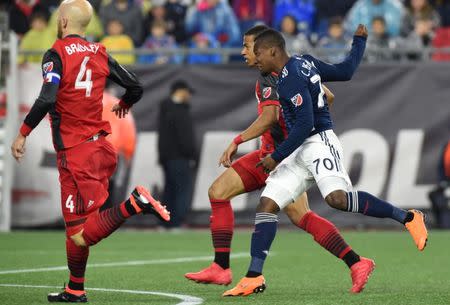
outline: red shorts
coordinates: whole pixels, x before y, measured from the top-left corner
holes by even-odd
[[[265,186],[265,182],[269,175],[263,172],[263,167],[256,168],[256,164],[260,161],[261,155],[260,151],[256,150],[243,156],[237,160],[232,164],[232,167],[242,179],[246,192],[250,192],[261,188]]]
[[[59,173],[59,177],[61,188],[61,203],[62,211],[66,227],[66,235],[70,236],[77,233],[82,229],[88,215],[92,213],[98,213],[99,208],[103,205],[108,196],[109,179],[115,171],[117,161],[116,152],[112,145],[106,140],[104,136],[100,136],[97,140],[84,142],[71,148],[57,152],[57,162]]]

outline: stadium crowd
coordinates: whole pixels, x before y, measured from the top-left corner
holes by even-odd
[[[368,52],[366,60],[372,62],[396,59],[395,50],[412,50],[407,56],[411,60],[423,58],[416,54],[427,47],[450,47],[450,0],[445,0],[249,0],[89,0],[95,9],[94,17],[88,28],[88,40],[101,41],[109,51],[129,51],[115,56],[121,64],[148,63],[153,64],[176,63],[222,63],[222,55],[205,52],[190,52],[185,55],[179,52],[166,52],[186,47],[198,50],[223,47],[227,48],[240,47],[242,33],[255,24],[264,23],[281,31],[285,37],[289,50],[294,53],[312,52],[316,49],[330,50],[324,57],[333,63],[343,60],[351,41],[351,34],[359,23],[365,23],[370,31],[368,50],[382,50],[378,52]],[[56,9],[61,0],[6,0],[2,6],[9,11],[9,27],[20,36],[20,49],[24,51],[43,50],[50,48],[56,36]],[[20,62],[40,62],[41,55],[25,55],[20,58]],[[432,55],[433,60],[450,60],[450,51],[445,53],[437,52]],[[133,52],[140,50],[155,50],[150,55],[143,52]]]

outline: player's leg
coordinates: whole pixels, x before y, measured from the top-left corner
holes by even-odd
[[[202,283],[225,284],[229,284],[232,280],[231,270],[229,268],[230,253],[234,227],[234,214],[231,205],[230,200],[237,195],[257,189],[262,187],[267,176],[259,177],[256,167],[256,163],[259,162],[259,152],[255,151],[244,156],[233,163],[232,167],[226,170],[213,182],[208,191],[212,213],[210,219],[210,225],[211,233],[215,254],[213,264],[199,272],[185,274],[186,278]]]
[[[343,261],[351,269],[352,285],[351,292],[358,293],[362,291],[368,279],[367,272],[371,272],[373,269],[372,261],[358,255],[346,242],[334,224],[310,210],[306,193],[304,193],[294,202],[283,209],[288,216],[293,224],[304,230],[313,236],[314,240],[326,250]]]
[[[350,268],[356,263],[360,261],[360,258],[345,241],[339,231],[334,224],[309,209],[308,199],[306,193],[303,193],[294,203],[290,204],[283,210],[289,218],[293,224],[297,226],[313,236],[315,241],[326,250],[346,263],[346,265]]]
[[[82,230],[83,225],[86,220],[86,216],[81,216],[76,213],[78,207],[77,205],[79,196],[76,184],[67,168],[60,166],[61,162],[62,153],[58,153],[58,167],[60,176],[61,188],[61,207],[66,228],[66,249],[67,261],[69,272],[69,281],[67,286],[62,293],[52,293],[48,295],[48,301],[53,302],[75,301],[80,302],[88,301],[84,290],[85,274],[86,266],[89,254],[89,247],[77,246],[70,236]]]
[[[278,220],[278,212],[293,202],[297,197],[308,189],[312,183],[306,177],[307,172],[295,162],[295,151],[294,154],[282,161],[270,175],[266,182],[267,184],[261,196],[260,202],[257,208],[255,219],[255,227],[251,242],[251,261],[246,276],[238,283],[236,287],[225,292],[222,296],[242,296],[264,291],[265,287],[265,280],[262,274],[263,267],[271,245],[276,235]]]
[[[136,187],[128,199],[118,205],[116,205],[111,208],[100,212],[99,209],[106,199],[108,195],[108,190],[109,178],[114,172],[116,165],[116,154],[114,148],[104,137],[100,137],[97,141],[78,147],[67,156],[67,162],[75,181],[81,196],[79,204],[82,212],[86,211],[88,215],[81,231],[71,237],[77,246],[90,246],[94,245],[104,238],[106,238],[123,224],[127,218],[140,213],[154,214],[157,218],[168,220],[170,217],[167,211],[160,203],[152,197],[148,190],[141,186]],[[89,153],[89,159],[85,156]],[[84,150],[82,154],[80,150]]]
[[[311,169],[315,176],[319,188],[327,203],[334,208],[344,211],[356,213],[379,218],[390,218],[400,223],[405,225],[410,232],[419,250],[423,250],[426,245],[427,239],[427,232],[424,221],[424,216],[420,211],[412,210],[409,211],[401,209],[390,203],[380,199],[364,191],[354,191],[350,189],[351,183],[341,161],[343,153],[339,140],[331,130],[320,134],[320,135],[328,147],[328,151],[325,149],[321,154],[323,157],[315,161]],[[322,154],[325,153],[332,154],[327,157]]]

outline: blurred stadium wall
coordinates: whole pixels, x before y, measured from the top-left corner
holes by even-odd
[[[355,186],[387,199],[404,208],[430,208],[428,193],[437,181],[437,169],[440,150],[450,134],[450,75],[450,63],[415,62],[409,63],[362,65],[351,82],[327,84],[337,96],[331,111],[335,122],[335,130],[344,145],[346,165]],[[129,170],[128,191],[136,184],[148,185],[156,194],[162,190],[163,179],[162,172],[157,162],[156,133],[158,106],[160,101],[169,94],[170,83],[177,79],[186,79],[196,91],[192,104],[193,115],[197,123],[198,145],[202,153],[196,179],[192,210],[187,220],[190,225],[208,226],[209,220],[209,203],[206,190],[223,169],[217,167],[218,157],[237,133],[247,127],[256,118],[256,102],[254,90],[257,73],[239,64],[212,66],[163,66],[134,68],[145,87],[143,100],[132,109],[138,130],[136,151]],[[55,157],[50,136],[50,128],[48,120],[36,129],[28,141],[28,155],[20,165],[16,166],[13,193],[12,223],[14,227],[51,225],[60,222],[60,196]],[[326,205],[315,187],[310,192],[311,208],[340,226],[363,227],[382,227],[397,226],[392,221],[375,219],[336,211]],[[39,67],[29,66],[19,71],[20,99],[22,114],[31,106],[38,94],[41,83]],[[240,196],[233,201],[237,224],[252,224],[254,208],[260,198],[257,193]],[[238,153],[242,154],[257,148],[258,142],[254,141],[241,145]],[[129,223],[135,226],[148,225],[148,219],[138,217]]]

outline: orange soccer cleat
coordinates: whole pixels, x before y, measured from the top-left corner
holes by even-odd
[[[352,287],[350,291],[352,293],[357,293],[361,292],[364,288],[369,279],[369,278],[375,267],[375,264],[373,260],[362,257],[360,257],[360,261],[351,266],[350,270],[351,268]]]
[[[170,221],[170,213],[160,202],[153,198],[149,191],[145,187],[141,186],[137,186],[133,191],[130,197],[130,200],[137,213],[152,214],[158,218],[163,221]]]
[[[255,293],[259,293],[264,291],[266,287],[265,282],[263,275],[261,275],[255,278],[250,278],[246,277],[242,278],[236,286],[236,287],[224,292],[222,296],[246,296]]]
[[[192,280],[198,283],[210,284],[223,285],[229,285],[232,281],[232,273],[230,268],[224,269],[220,266],[214,262],[210,266],[198,272],[194,273],[186,273],[185,276],[187,279]]]
[[[427,231],[425,224],[424,214],[420,211],[416,210],[412,209],[414,210],[410,210],[414,215],[413,219],[405,224],[405,225],[407,229],[410,233],[419,251],[423,251],[427,243],[428,232]]]

